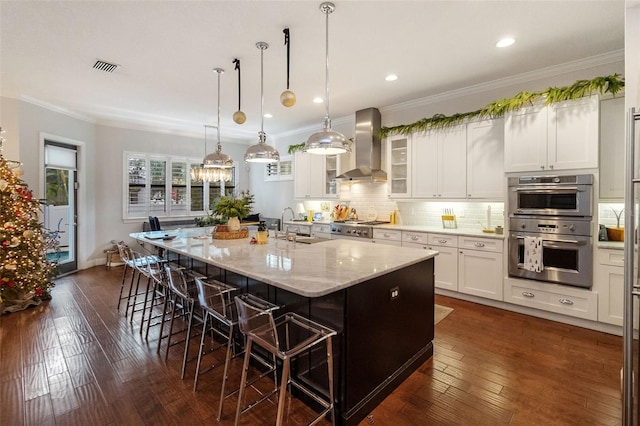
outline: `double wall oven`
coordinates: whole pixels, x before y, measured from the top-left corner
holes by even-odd
[[[509,276],[586,288],[591,288],[593,279],[592,222],[593,198],[593,175],[583,175],[528,177],[511,177],[508,181],[509,190],[508,201],[510,231],[509,236],[509,253],[508,268]],[[536,254],[532,258],[526,247],[532,244],[537,244]],[[528,266],[532,259],[541,260],[541,267],[533,268]]]

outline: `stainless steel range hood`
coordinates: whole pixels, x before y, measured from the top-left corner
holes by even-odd
[[[381,154],[382,150],[381,143],[378,133],[381,127],[381,115],[377,107],[356,111],[355,122],[355,149],[351,149],[355,156],[355,168],[342,174],[337,177],[338,180],[342,180],[384,182],[387,180],[387,173],[381,169]]]

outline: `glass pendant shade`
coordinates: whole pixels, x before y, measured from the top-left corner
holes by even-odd
[[[333,12],[335,8],[334,4],[329,2],[325,2],[320,5],[320,9],[326,16],[326,51],[325,62],[326,66],[325,71],[325,103],[326,109],[323,130],[315,133],[310,136],[306,142],[303,151],[313,154],[328,155],[340,154],[351,151],[350,145],[348,139],[342,134],[331,129],[331,122],[329,114],[329,33],[329,14]]]
[[[209,182],[230,181],[232,177],[233,169],[229,168],[207,168],[200,164],[200,167],[192,168],[190,174],[192,180],[196,181]]]
[[[264,51],[270,46],[264,42],[259,42],[255,45],[261,52],[261,129],[259,133],[259,142],[256,144],[251,146],[245,151],[245,162],[264,163],[271,163],[278,162],[280,158],[277,149],[266,144],[266,135],[264,131],[264,89],[263,78],[264,74],[263,67],[263,57]]]

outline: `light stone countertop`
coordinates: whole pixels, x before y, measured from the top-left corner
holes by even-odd
[[[251,278],[306,297],[319,297],[434,257],[439,252],[430,250],[422,250],[362,242],[344,239],[332,240],[311,244],[296,243],[270,238],[267,245],[249,244],[249,238],[234,240],[211,239],[210,228],[191,228],[178,231],[168,231],[167,234],[177,236],[174,240],[151,239],[146,238],[144,233],[131,233],[131,237],[141,242],[148,243]]]
[[[443,234],[463,236],[480,237],[499,239],[505,239],[505,234],[486,233],[481,230],[479,225],[477,229],[467,228],[444,228],[440,226],[407,225],[397,224],[393,225],[389,224],[382,224],[380,225],[374,225],[372,229],[389,229],[419,232],[424,232],[436,234]],[[331,224],[333,222],[321,221],[308,222],[306,221],[285,221],[284,224],[297,225],[327,224]]]
[[[610,249],[623,250],[624,248],[624,242],[612,241],[597,241],[597,247],[603,249]]]

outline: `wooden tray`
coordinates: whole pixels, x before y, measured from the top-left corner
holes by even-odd
[[[242,228],[237,231],[228,231],[226,226],[218,226],[212,233],[212,238],[215,239],[227,239],[225,240],[246,238],[249,236],[249,232],[248,228]]]

